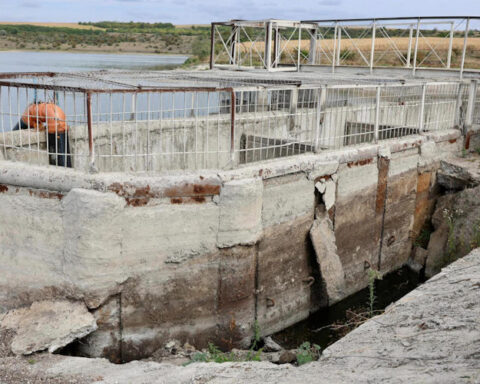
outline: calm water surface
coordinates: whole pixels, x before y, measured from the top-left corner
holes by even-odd
[[[188,57],[184,55],[165,55],[143,54],[118,54],[84,53],[56,52],[4,51],[0,53],[0,72],[32,72],[55,71],[60,72],[83,71],[87,71],[107,69],[129,69],[133,70],[146,69],[161,69],[162,66],[175,66],[183,64]]]

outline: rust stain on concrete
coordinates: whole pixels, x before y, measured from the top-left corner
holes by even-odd
[[[154,190],[148,185],[144,187],[135,187],[128,184],[112,183],[108,188],[108,190],[114,192],[119,196],[125,198],[127,205],[135,207],[145,206],[151,199],[160,198],[170,198],[170,202],[173,204],[192,203],[205,203],[207,196],[219,195],[220,191],[220,185],[204,183],[185,183],[163,189]],[[205,178],[201,177],[199,178],[202,180]]]
[[[8,186],[1,184],[0,185],[0,193],[4,193],[8,191]]]
[[[378,175],[378,179],[376,199],[375,210],[376,214],[382,214],[383,212],[386,199],[387,183],[389,164],[390,160],[386,158],[380,157],[378,161],[378,169],[379,171]]]
[[[361,160],[349,162],[348,161],[347,166],[350,168],[356,166],[363,166],[369,164],[370,164],[373,162],[373,158],[371,158],[367,159]]]

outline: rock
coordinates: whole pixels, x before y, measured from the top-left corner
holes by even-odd
[[[282,350],[283,348],[278,344],[270,337],[266,337],[265,339],[264,337],[264,345],[263,350],[266,352],[277,352]]]
[[[185,343],[183,347],[183,349],[187,352],[195,352],[196,350],[196,348],[188,343]]]
[[[278,361],[279,364],[287,364],[294,363],[296,360],[296,354],[293,352],[289,350],[284,350],[280,355]]]
[[[76,339],[84,337],[97,329],[96,321],[85,305],[79,302],[59,301],[39,301],[34,303],[28,308],[22,308],[13,310],[7,313],[2,319],[0,323],[0,327],[10,329],[16,332],[11,344],[11,348],[12,352],[18,355],[27,355],[37,351],[47,350],[53,352],[67,345]]]
[[[415,247],[411,257],[410,258],[407,263],[408,267],[417,273],[419,273],[425,266],[428,254],[427,250],[421,247]]]
[[[341,300],[345,297],[345,283],[343,267],[337,252],[337,248],[332,224],[329,218],[325,216],[322,218],[316,218],[310,230],[310,235],[316,255],[316,258],[320,268],[321,275],[327,291],[329,306]]]
[[[437,183],[448,190],[461,190],[474,187],[480,184],[480,170],[479,166],[480,162],[478,160],[466,158],[454,158],[447,161],[442,160],[440,164],[440,168],[437,174]]]
[[[260,354],[260,361],[265,361],[270,362],[275,364],[279,364],[280,356],[281,356],[281,352],[264,352]]]
[[[169,342],[165,345],[166,350],[167,349],[171,349],[175,347],[177,343],[175,340],[173,340]]]
[[[480,186],[464,190],[454,194],[450,194],[440,197],[437,202],[435,211],[432,217],[432,221],[435,231],[431,234],[428,246],[428,253],[426,262],[425,275],[431,277],[440,271],[442,267],[459,258],[464,256],[473,248],[480,246]]]

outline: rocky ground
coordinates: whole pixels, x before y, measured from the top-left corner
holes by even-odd
[[[480,383],[480,249],[475,249],[470,254],[455,262],[421,286],[388,308],[383,315],[375,317],[323,351],[320,360],[298,367],[289,364],[279,365],[267,362],[195,363],[184,367],[151,361],[136,361],[121,365],[115,365],[104,359],[94,359],[44,354],[21,357],[5,357],[0,360],[0,383],[7,383],[287,383],[291,384],[308,382],[325,383]]]

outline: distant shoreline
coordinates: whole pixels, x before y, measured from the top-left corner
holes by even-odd
[[[87,54],[94,54],[117,55],[134,55],[157,56],[162,56],[183,57],[188,58],[192,56],[191,54],[181,53],[159,53],[140,51],[108,51],[92,50],[72,49],[68,50],[56,49],[39,49],[35,50],[31,49],[20,49],[0,49],[0,53],[5,52],[30,52],[53,53],[64,53]]]

